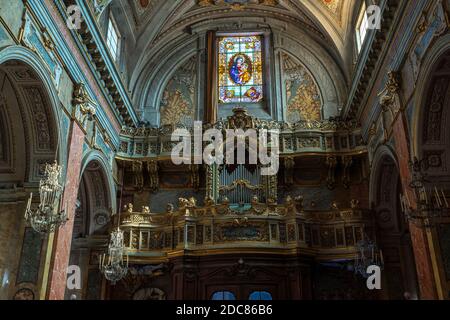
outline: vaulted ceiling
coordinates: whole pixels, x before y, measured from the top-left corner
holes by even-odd
[[[112,9],[121,30],[121,34],[126,38],[128,59],[127,66],[130,87],[133,91],[134,82],[133,78],[147,65],[160,49],[184,33],[189,33],[197,26],[206,25],[221,20],[238,25],[252,19],[257,19],[258,23],[271,25],[275,23],[283,30],[302,30],[307,37],[311,37],[327,51],[345,73],[349,74],[352,61],[351,55],[353,49],[352,38],[353,32],[352,27],[359,0],[112,0]]]
[[[210,18],[215,14],[223,14],[227,12],[236,16],[245,15],[274,15],[283,16],[305,20],[328,34],[335,42],[338,48],[342,46],[346,36],[348,23],[351,19],[355,5],[360,0],[240,0],[124,0],[119,0],[120,4],[126,15],[128,25],[134,32],[135,41],[138,42],[141,37],[148,34],[147,30],[152,30],[153,38],[178,25],[201,18],[206,19]]]

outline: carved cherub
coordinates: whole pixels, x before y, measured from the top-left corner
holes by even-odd
[[[96,108],[94,107],[95,103],[90,97],[87,92],[84,83],[77,83],[74,88],[72,101],[75,106],[79,106],[81,114],[81,119],[79,119],[83,126],[85,126],[87,120],[92,121],[94,116],[96,115]]]
[[[248,217],[242,217],[244,218],[240,218],[234,219],[233,224],[236,226],[246,225],[248,222]]]
[[[130,203],[124,206],[124,210],[128,213],[133,213],[133,205],[134,204]]]
[[[294,202],[291,196],[289,194],[285,199],[285,203],[287,206],[291,206]]]
[[[350,201],[351,208],[353,209],[357,209],[359,206],[359,200],[353,199]]]
[[[189,204],[189,200],[185,198],[179,198],[178,203],[179,201],[179,206],[180,208],[184,208],[188,206]]]
[[[226,196],[222,198],[222,204],[227,205],[230,203],[230,199],[229,201],[228,196],[227,198]]]
[[[150,208],[147,206],[143,206],[142,209],[142,214],[150,214]]]
[[[209,207],[214,205],[214,203],[213,199],[209,196],[206,196],[204,202],[206,207]]]
[[[193,197],[192,196],[189,200],[189,206],[192,207],[196,207],[196,199]]]
[[[298,196],[294,198],[296,199],[294,199],[296,204],[296,207],[299,212],[302,212],[304,208],[304,197],[301,195]]]
[[[174,212],[174,205],[172,203],[168,203],[166,207],[166,213],[171,214]]]
[[[259,199],[258,196],[254,195],[251,200],[251,204],[254,205],[258,204],[259,203]]]
[[[335,201],[333,201],[331,205],[331,209],[335,210],[339,210],[338,203]]]

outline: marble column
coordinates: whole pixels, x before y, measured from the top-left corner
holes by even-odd
[[[67,206],[69,221],[55,233],[53,247],[53,251],[51,263],[47,297],[50,300],[63,300],[65,293],[67,276],[66,272],[69,262],[75,211],[75,205],[79,188],[83,146],[85,134],[76,121],[72,122],[67,161],[67,171],[65,188],[63,198],[63,204]]]
[[[426,229],[418,227],[412,223],[409,224],[415,260],[418,281],[420,292],[420,299],[438,299],[433,267],[431,258],[431,254],[427,236]],[[408,182],[403,184],[403,190],[408,193],[409,199],[415,199],[413,191],[409,186],[409,181],[411,181],[411,174],[409,168],[410,155],[408,143],[407,128],[405,121],[402,114],[399,114],[394,123],[392,132],[395,142],[396,153],[398,157],[398,162],[401,181]]]

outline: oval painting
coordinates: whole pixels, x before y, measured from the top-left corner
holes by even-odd
[[[229,74],[230,78],[235,84],[240,85],[244,85],[248,83],[251,79],[253,70],[252,69],[252,62],[250,58],[246,55],[241,53],[238,53],[230,58],[229,65]]]

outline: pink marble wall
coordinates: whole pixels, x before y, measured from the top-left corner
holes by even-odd
[[[63,300],[66,287],[66,270],[69,263],[73,226],[74,222],[75,206],[79,187],[84,137],[84,132],[76,123],[72,122],[72,129],[68,153],[67,172],[65,189],[63,199],[63,204],[67,206],[69,214],[69,220],[55,235],[53,250],[53,255],[49,280],[49,284],[48,299],[53,300]]]
[[[415,260],[421,299],[438,299],[430,253],[427,237],[424,229],[416,226],[410,222],[410,230]],[[403,186],[406,191],[410,199],[415,199],[412,191],[409,186],[411,179],[409,168],[409,163],[410,159],[408,143],[407,128],[404,118],[399,116],[393,126],[393,134],[395,141],[396,153],[398,158],[398,162],[401,180],[405,182]]]

